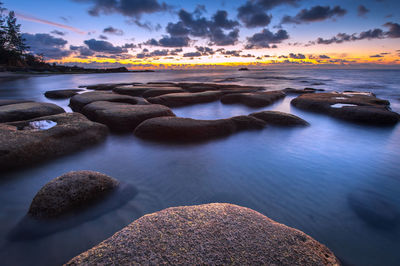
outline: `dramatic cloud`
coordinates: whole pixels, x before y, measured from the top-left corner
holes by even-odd
[[[148,13],[153,13],[166,10],[168,6],[164,3],[160,3],[156,0],[74,0],[75,2],[90,3],[93,5],[88,11],[90,15],[94,16],[98,16],[101,14],[106,14],[119,13],[125,16],[130,17],[139,18],[143,14]]]
[[[127,50],[126,49],[119,46],[115,46],[111,43],[110,42],[92,39],[88,40],[85,40],[84,43],[93,51],[97,52],[101,52],[113,54],[118,54],[127,52]]]
[[[301,0],[250,0],[243,5],[238,8],[238,18],[243,22],[246,27],[250,28],[259,27],[263,27],[269,25],[272,19],[272,15],[268,15],[266,12],[275,7],[279,5],[287,4],[292,5],[296,5]]]
[[[287,31],[283,30],[279,30],[278,32],[274,33],[273,33],[267,29],[263,29],[261,33],[257,33],[255,34],[251,37],[247,38],[247,42],[246,49],[259,48],[274,48],[277,46],[272,46],[269,44],[275,44],[280,43],[285,40],[289,38]]]
[[[358,5],[358,16],[365,16],[370,10],[365,7],[364,5],[360,5],[359,7]]]
[[[55,35],[64,36],[68,33],[56,30],[52,30],[54,31],[49,32]]]
[[[302,9],[297,15],[293,17],[289,16],[284,16],[281,22],[281,24],[293,23],[298,24],[310,22],[322,21],[331,18],[342,16],[346,14],[347,12],[346,10],[341,8],[340,6],[336,6],[332,8],[328,6],[315,6],[309,9]]]
[[[384,25],[384,26],[389,28],[389,29],[386,33],[388,37],[393,38],[400,38],[400,25],[396,23],[389,22],[385,24]]]
[[[43,55],[47,59],[60,59],[68,56],[72,53],[68,50],[63,49],[67,43],[67,41],[61,38],[56,38],[48,34],[43,33],[33,34],[25,33],[21,36],[26,40],[26,44],[30,47],[29,50],[33,53],[39,55]]]
[[[118,29],[111,26],[108,27],[103,30],[103,33],[115,35],[120,36],[121,36],[125,33],[120,29]]]
[[[330,59],[330,57],[326,55],[319,55],[319,58],[322,59]]]
[[[182,52],[182,49],[178,49],[170,50],[166,49],[160,50],[155,50],[151,52],[150,53],[147,49],[143,49],[143,51],[142,52],[137,54],[136,57],[140,59],[152,57],[159,57],[173,55],[178,55],[179,52]]]
[[[71,45],[70,48],[70,50],[75,52],[79,52],[79,53],[78,57],[82,58],[86,58],[94,55],[95,53],[91,50],[85,46],[75,46]]]
[[[299,54],[290,53],[289,56],[289,58],[294,59],[304,59],[306,58],[304,54],[299,53]]]
[[[187,52],[189,53],[185,53],[184,52],[183,57],[198,57],[203,55],[199,52]]]
[[[178,12],[179,21],[175,23],[169,23],[166,27],[166,32],[169,33],[159,40],[151,39],[144,44],[171,47],[181,47],[188,46],[190,42],[190,36],[195,37],[207,38],[210,42],[210,45],[216,45],[220,46],[227,45],[232,45],[237,42],[239,35],[238,22],[228,19],[227,11],[219,10],[213,15],[211,19],[208,19],[202,16],[203,8],[196,8],[194,12],[190,13],[182,9]]]

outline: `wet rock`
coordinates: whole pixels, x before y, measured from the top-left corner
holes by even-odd
[[[389,107],[390,103],[388,101],[377,98],[373,95],[362,93],[353,92],[351,93],[328,93],[306,94],[299,96],[291,101],[291,104],[301,109],[327,114],[334,117],[355,122],[380,125],[389,125],[397,123],[399,120],[399,115],[396,113],[391,111]]]
[[[137,86],[128,85],[126,86],[120,86],[113,88],[113,92],[120,94],[132,96],[138,97],[136,96],[142,96],[143,93],[148,90],[152,88],[149,87]]]
[[[56,90],[46,91],[44,95],[45,95],[45,97],[53,99],[62,99],[69,98],[84,90],[78,89],[67,89],[65,90]]]
[[[167,94],[155,97],[151,97],[147,99],[150,102],[156,104],[160,104],[172,107],[182,106],[195,104],[200,103],[212,102],[218,100],[222,95],[222,93],[217,91],[203,91],[205,92],[191,93],[175,93]]]
[[[147,139],[166,141],[198,141],[227,136],[241,130],[260,129],[265,126],[265,122],[256,118],[248,116],[240,116],[227,119],[211,120],[197,120],[188,118],[172,117],[160,117],[146,120],[137,127],[134,132],[136,136]]]
[[[301,94],[314,93],[318,91],[325,91],[322,89],[307,88],[301,89],[287,88],[283,90],[285,93],[292,94]]]
[[[151,89],[144,92],[142,96],[145,98],[155,97],[167,94],[176,93],[182,93],[186,91],[181,88],[175,87],[162,87],[155,89]]]
[[[64,113],[64,109],[54,104],[49,103],[33,102],[28,102],[24,103],[19,103],[0,106],[0,123],[18,121],[26,120],[38,117]]]
[[[113,90],[115,87],[119,86],[134,85],[138,85],[142,83],[132,82],[130,83],[122,83],[104,84],[97,84],[93,85],[83,86],[81,86],[87,88],[85,89],[94,90],[105,90],[105,91],[109,90]]]
[[[237,85],[233,84],[228,84],[206,83],[178,83],[177,85],[185,90],[189,92],[194,92],[215,91],[220,91],[226,93],[235,93],[254,92],[262,89],[262,87],[244,86]]]
[[[260,111],[262,112],[258,112],[250,114],[250,116],[253,116],[259,119],[263,120],[268,124],[278,125],[283,126],[293,126],[300,125],[304,126],[309,125],[309,123],[301,118],[294,115],[282,112],[276,111]]]
[[[108,132],[107,126],[91,121],[81,114],[75,113],[64,113],[56,115],[42,117],[26,121],[15,122],[6,124],[0,124],[0,170],[6,170],[29,165],[76,151],[104,140]],[[51,121],[57,124],[47,130],[38,130],[29,126],[36,121]]]
[[[66,265],[101,265],[105,264],[118,265],[136,264],[141,265],[147,264],[154,265],[170,264],[175,265],[226,265],[230,264],[239,265],[340,265],[339,261],[329,249],[301,231],[280,224],[257,212],[247,208],[224,203],[213,203],[204,205],[169,208],[152,214],[143,216],[109,238],[91,249],[70,260]]]
[[[270,92],[263,92],[245,93],[241,93],[229,94],[225,95],[221,98],[221,102],[225,104],[235,104],[237,103],[252,107],[262,107],[267,106],[271,104],[280,99],[285,97],[285,93],[281,91],[272,91]]]
[[[93,121],[99,122],[108,126],[112,131],[130,131],[137,127],[142,122],[145,120],[156,117],[169,116],[175,116],[173,112],[166,106],[154,104],[144,105],[135,105],[115,102],[97,101],[87,105],[82,109],[82,113],[84,114]]]
[[[73,171],[56,178],[51,181],[41,188],[39,192],[35,196],[29,208],[28,215],[32,217],[43,219],[53,218],[70,213],[70,212],[83,207],[103,198],[118,186],[118,181],[102,173],[91,171]]]
[[[12,99],[0,99],[0,106],[14,104],[24,103],[31,102],[33,101],[28,100]]]
[[[102,101],[117,102],[133,104],[148,104],[148,102],[142,98],[125,95],[121,95],[113,92],[107,92],[96,91],[92,92],[89,92],[73,96],[70,100],[70,108],[77,112],[80,112],[84,106],[90,103],[97,101]]]

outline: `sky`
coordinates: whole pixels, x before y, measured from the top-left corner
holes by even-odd
[[[23,33],[31,53],[42,54],[46,61],[62,64],[99,68],[124,66],[130,69],[240,67],[238,66],[265,67],[269,66],[332,67],[400,67],[400,0],[264,0],[207,0],[202,1],[182,0],[38,0],[1,0],[7,9],[15,11]]]

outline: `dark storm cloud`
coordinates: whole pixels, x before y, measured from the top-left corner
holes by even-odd
[[[299,53],[299,54],[290,53],[289,56],[289,58],[294,59],[304,59],[306,58],[304,54]]]
[[[93,51],[97,52],[101,52],[113,54],[118,54],[123,53],[128,51],[126,49],[119,46],[115,46],[111,43],[106,41],[91,39],[89,40],[85,40],[84,43]]]
[[[52,30],[54,31],[49,32],[55,35],[64,36],[68,33],[57,30]]]
[[[310,22],[321,21],[331,18],[339,17],[340,16],[344,16],[347,12],[347,11],[339,6],[336,6],[332,8],[328,6],[315,6],[309,9],[303,9],[295,16],[294,17],[290,16],[284,16],[281,22],[281,24],[289,23],[293,23],[298,24]]]
[[[72,0],[76,2],[89,3],[93,6],[89,9],[88,13],[93,16],[98,16],[101,14],[106,14],[119,13],[125,16],[129,17],[133,17],[137,18],[146,13],[153,13],[161,11],[167,10],[168,6],[164,3],[161,3],[156,0]]]
[[[245,26],[249,28],[259,27],[263,27],[269,25],[271,21],[272,16],[266,13],[266,12],[279,5],[289,4],[290,5],[296,5],[301,0],[250,0],[243,5],[238,8],[238,17]]]
[[[359,5],[358,8],[358,16],[364,16],[369,12],[371,11],[368,9],[363,5]]]
[[[275,44],[280,43],[285,40],[289,38],[287,31],[283,30],[282,29],[275,33],[272,32],[267,29],[263,29],[261,33],[257,33],[252,36],[247,38],[247,42],[246,49],[259,48],[275,48],[276,46],[272,46],[269,44]]]
[[[120,29],[118,29],[111,26],[108,27],[104,29],[103,28],[103,33],[115,35],[120,36],[121,36],[125,33]]]
[[[228,20],[228,13],[223,10],[219,10],[209,19],[203,16],[204,8],[198,7],[191,13],[181,9],[178,13],[179,21],[175,23],[169,23],[166,27],[166,31],[168,34],[158,41],[154,39],[149,40],[144,44],[171,47],[181,47],[188,46],[190,42],[190,36],[195,37],[207,38],[210,45],[217,45],[222,46],[235,44],[238,40],[239,35],[238,22],[233,20]]]
[[[43,55],[47,59],[60,59],[69,56],[71,53],[71,51],[63,49],[67,43],[67,41],[61,38],[56,38],[46,33],[41,33],[33,34],[25,33],[21,35],[26,41],[26,43],[29,47],[29,51],[33,53],[39,55]]]

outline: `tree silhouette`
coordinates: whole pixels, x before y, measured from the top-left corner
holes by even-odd
[[[10,51],[16,52],[17,54],[21,55],[26,51],[28,47],[25,45],[24,41],[25,41],[22,37],[21,31],[20,30],[21,24],[17,24],[17,19],[16,19],[14,11],[10,11],[7,20],[6,31],[7,29],[7,45],[6,49]]]

